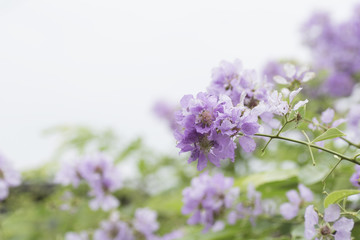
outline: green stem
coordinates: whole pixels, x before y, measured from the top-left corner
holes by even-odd
[[[287,124],[295,120],[295,118],[289,121],[288,122],[287,117],[285,117],[285,122],[284,124],[277,133],[276,136],[279,136],[280,134],[283,130]],[[264,152],[268,145],[269,145],[273,138],[270,138],[264,147],[261,151]]]
[[[331,174],[335,169],[341,162],[343,159],[340,158],[339,160],[335,165],[330,171],[324,178],[322,181],[324,184],[325,182],[325,181]]]
[[[307,146],[327,152],[339,157],[341,159],[346,160],[355,164],[360,165],[360,162],[356,161],[356,158],[352,158],[337,152],[330,149],[325,148],[312,143],[310,143],[303,141],[275,135],[273,135],[258,133],[259,134],[255,134],[255,136],[263,137],[267,137],[273,139],[277,139],[292,142],[300,144]]]

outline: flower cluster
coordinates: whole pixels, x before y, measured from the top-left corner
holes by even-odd
[[[240,192],[239,188],[233,188],[233,178],[225,177],[220,173],[216,174],[212,177],[206,173],[202,173],[199,177],[193,178],[191,182],[191,186],[184,189],[183,192],[183,203],[182,214],[193,214],[188,220],[188,224],[192,225],[196,224],[200,224],[204,225],[204,232],[205,232],[212,228],[215,231],[220,230],[224,227],[224,223],[221,220],[226,210],[232,209],[235,205],[235,201],[238,197]]]
[[[334,96],[347,96],[351,94],[354,84],[354,76],[360,72],[360,55],[357,53],[360,52],[360,5],[355,8],[353,16],[348,20],[339,24],[333,22],[329,15],[329,14],[321,12],[315,14],[304,24],[303,29],[305,43],[310,47],[315,67],[318,69],[325,69],[330,71],[329,76],[325,84],[326,93],[330,93]]]
[[[188,224],[202,224],[204,227],[204,233],[211,229],[213,231],[221,231],[225,226],[223,219],[227,219],[228,224],[235,224],[238,219],[250,218],[251,222],[254,223],[255,218],[263,212],[261,201],[261,193],[257,192],[252,185],[248,185],[247,197],[246,201],[239,203],[238,200],[240,189],[233,186],[233,178],[225,177],[221,173],[216,174],[212,177],[206,173],[202,173],[199,177],[193,179],[190,186],[183,190],[183,199],[184,205],[182,209],[182,214],[193,214],[188,220]]]
[[[10,187],[14,187],[20,185],[21,181],[21,177],[19,172],[15,171],[7,159],[2,155],[0,155],[0,200],[3,200],[7,198],[9,194],[9,189]]]
[[[137,209],[135,215],[135,219],[130,223],[120,220],[119,214],[117,212],[113,212],[108,220],[105,220],[100,223],[100,228],[96,229],[93,234],[93,240],[133,240],[137,239],[152,240],[172,240],[181,238],[183,235],[182,231],[176,230],[166,235],[160,236],[154,233],[159,229],[159,224],[157,221],[157,213],[147,208],[143,208],[141,209]],[[65,240],[86,240],[90,239],[90,235],[86,232],[76,233],[70,232],[65,235]]]
[[[342,118],[338,119],[334,121],[335,112],[333,109],[329,108],[322,112],[321,116],[320,121],[315,117],[312,119],[312,123],[309,124],[309,128],[313,130],[320,129],[322,128],[319,126],[322,126],[326,128],[334,128],[345,122],[346,122],[346,120]]]
[[[292,219],[297,216],[299,210],[302,205],[306,202],[312,202],[313,200],[313,194],[310,189],[309,189],[302,184],[299,184],[298,188],[300,193],[300,196],[296,190],[291,190],[286,193],[287,197],[289,201],[288,203],[285,203],[280,206],[280,212],[283,217],[288,220]]]
[[[319,222],[319,215],[314,209],[313,205],[307,206],[305,213],[305,238],[309,240],[316,239],[331,239],[335,238],[335,240],[351,240],[351,231],[354,226],[354,220],[343,217],[340,218],[341,212],[339,206],[335,204],[331,204],[328,208],[325,209],[323,220]]]
[[[260,123],[272,127],[278,126],[274,121],[274,115],[284,116],[291,111],[297,110],[302,106],[307,103],[307,100],[299,102],[292,107],[294,98],[301,91],[301,87],[292,91],[288,90],[281,93],[273,89],[274,86],[266,80],[260,80],[256,75],[255,70],[242,70],[241,63],[237,60],[233,63],[223,61],[218,68],[213,69],[213,81],[207,92],[198,93],[195,98],[193,95],[186,95],[180,100],[181,110],[176,112],[176,121],[179,127],[174,132],[175,137],[182,152],[191,152],[189,163],[198,160],[198,170],[203,170],[209,161],[216,166],[220,166],[220,160],[229,158],[234,162],[234,151],[236,147],[235,140],[238,139],[240,145],[245,152],[251,152],[255,150],[256,146],[253,136],[260,131]],[[305,74],[302,78],[308,80],[311,78],[304,69],[299,76]],[[288,76],[294,77],[289,72]]]
[[[105,211],[118,207],[119,203],[118,199],[113,196],[112,193],[118,190],[123,186],[120,177],[121,175],[110,159],[99,153],[98,155],[85,157],[73,163],[65,164],[61,170],[58,173],[56,177],[55,182],[65,185],[69,185],[71,184],[76,188],[83,180],[90,188],[89,196],[93,197],[89,204],[91,209],[96,210],[101,208]]]
[[[236,220],[241,219],[249,218],[252,224],[253,224],[254,226],[256,217],[262,214],[263,212],[263,208],[261,200],[261,193],[256,191],[253,185],[249,185],[247,191],[247,201],[242,202],[237,204],[235,210],[229,213],[228,218],[228,219],[229,224],[235,224]]]

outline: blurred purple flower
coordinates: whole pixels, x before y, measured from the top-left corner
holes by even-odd
[[[247,201],[245,201],[236,205],[236,209],[232,211],[228,214],[228,223],[234,225],[238,219],[240,219],[249,218],[252,224],[253,224],[254,226],[256,217],[262,214],[263,213],[263,209],[261,199],[261,193],[256,191],[253,185],[249,184],[248,186],[247,193]]]
[[[21,182],[21,177],[20,173],[13,169],[13,168],[8,160],[2,155],[0,155],[0,200],[3,200],[7,198],[9,194],[9,188],[12,187],[19,186]]]
[[[119,205],[118,199],[113,196],[112,193],[122,188],[121,174],[118,169],[109,158],[101,154],[96,154],[98,155],[84,157],[72,164],[65,164],[63,168],[58,173],[54,181],[63,185],[67,185],[71,184],[77,188],[81,181],[86,182],[90,188],[89,196],[95,197],[89,201],[90,208],[94,210],[101,208],[105,211],[115,208]]]
[[[310,189],[306,187],[303,184],[299,184],[298,189],[299,187],[300,196],[296,190],[291,190],[286,193],[287,197],[289,201],[288,203],[285,203],[280,206],[280,212],[283,217],[288,220],[292,219],[297,216],[299,210],[301,206],[302,205],[307,202],[312,202],[313,200],[313,194]]]
[[[219,231],[223,225],[218,221],[224,211],[233,207],[236,199],[238,198],[239,192],[239,188],[232,188],[234,179],[226,177],[219,173],[211,177],[207,173],[203,173],[198,177],[192,179],[191,186],[184,189],[183,192],[183,200],[184,204],[182,210],[182,214],[193,214],[188,220],[188,224],[192,225],[195,224],[200,224],[204,225],[204,233],[213,227],[215,231]]]
[[[306,209],[304,217],[305,217],[305,238],[310,240],[315,238],[316,239],[329,239],[335,238],[335,240],[351,240],[351,231],[354,226],[354,220],[343,217],[340,218],[340,210],[339,205],[333,204],[326,208],[325,211],[323,221],[319,223],[319,218],[318,214],[314,209],[313,205],[308,206]],[[333,225],[329,224],[333,222]]]
[[[334,96],[347,96],[351,94],[354,81],[354,75],[360,72],[360,54],[356,54],[360,52],[360,18],[359,5],[355,9],[353,16],[345,22],[339,23],[334,23],[329,14],[321,12],[314,14],[304,25],[302,29],[304,36],[304,43],[310,48],[316,69],[325,69],[329,72],[329,76],[325,83],[324,93],[328,94],[329,93]]]
[[[157,221],[157,213],[154,211],[147,208],[140,208],[136,210],[135,215],[135,219],[133,220],[133,224],[134,228],[145,236],[150,236],[156,231],[159,229],[159,224]]]
[[[107,220],[100,223],[101,227],[95,231],[94,236],[94,240],[134,240],[135,238],[132,231],[129,227],[128,224],[119,220]]]

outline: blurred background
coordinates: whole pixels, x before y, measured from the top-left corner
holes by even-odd
[[[163,0],[145,1],[46,0],[1,0],[0,5],[0,123],[0,150],[12,160],[16,168],[27,169],[39,166],[46,161],[59,143],[57,138],[44,136],[44,130],[57,125],[83,125],[103,129],[111,126],[125,142],[139,136],[143,137],[145,144],[155,150],[176,153],[175,141],[166,124],[160,122],[152,113],[153,104],[160,98],[176,104],[184,94],[194,94],[205,89],[210,83],[211,69],[224,59],[231,61],[236,58],[242,59],[245,67],[260,70],[267,60],[295,57],[306,62],[309,58],[308,50],[302,47],[299,27],[313,12],[319,9],[331,12],[334,18],[341,20],[348,17],[356,1],[313,1],[309,0],[295,1],[240,1],[236,0],[222,1],[167,1]]]

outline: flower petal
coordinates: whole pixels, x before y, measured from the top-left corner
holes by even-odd
[[[340,207],[336,204],[332,204],[328,206],[329,207],[325,209],[324,214],[324,220],[328,222],[333,222],[339,218],[340,216]]]

